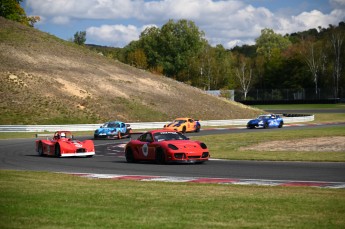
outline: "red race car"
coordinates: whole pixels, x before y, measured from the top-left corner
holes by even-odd
[[[92,157],[95,153],[95,149],[94,144],[92,140],[79,141],[73,139],[73,134],[69,131],[58,131],[54,133],[54,134],[52,139],[41,139],[35,141],[35,147],[37,152],[39,156],[51,155],[55,155],[57,157],[68,157],[73,156]]]
[[[132,140],[128,142],[125,148],[125,154],[127,162],[146,161],[155,161],[160,164],[164,164],[170,162],[187,162],[202,163],[208,160],[210,156],[207,146],[202,142],[189,140],[186,136],[181,133],[176,131],[164,130],[153,130],[147,132],[143,134],[136,140]]]

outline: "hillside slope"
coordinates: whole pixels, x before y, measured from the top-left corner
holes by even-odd
[[[48,124],[71,123],[97,123],[116,119],[128,122],[145,121],[166,121],[181,116],[188,116],[204,120],[223,119],[249,118],[257,115],[260,111],[220,98],[209,95],[198,89],[173,80],[166,77],[152,74],[126,65],[93,52],[88,49],[60,39],[56,37],[5,19],[0,16],[0,124]]]

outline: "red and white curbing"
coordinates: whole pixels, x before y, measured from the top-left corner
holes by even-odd
[[[105,174],[79,173],[66,173],[68,174],[81,177],[95,179],[127,180],[145,181],[168,182],[182,182],[197,183],[222,184],[245,185],[273,186],[299,187],[317,187],[324,188],[345,189],[345,182],[334,182],[312,181],[295,181],[273,180],[245,179],[229,178],[213,178],[191,177],[184,177],[162,176],[136,175],[127,175]]]

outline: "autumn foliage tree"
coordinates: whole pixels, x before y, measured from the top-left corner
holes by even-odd
[[[24,10],[20,5],[20,3],[24,0],[1,0],[0,3],[0,16],[10,20],[18,22],[25,25],[33,27],[35,23],[39,21],[41,17],[35,16],[27,16]]]

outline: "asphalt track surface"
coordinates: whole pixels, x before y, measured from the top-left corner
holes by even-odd
[[[34,146],[34,139],[12,139],[10,140],[0,140],[0,169],[14,170],[44,171],[70,173],[80,173],[124,175],[153,176],[193,177],[204,178],[252,179],[271,180],[297,181],[324,182],[345,182],[345,163],[317,162],[280,162],[258,161],[211,160],[203,164],[175,164],[161,165],[146,162],[140,163],[126,163],[122,146],[130,139],[112,140],[95,140],[96,154],[93,158],[69,158],[39,157],[35,151]],[[334,124],[325,124],[327,125],[293,126],[286,126],[280,129],[257,129],[251,130],[243,128],[226,128],[203,130],[199,133],[187,134],[187,136],[198,135],[227,134],[232,134],[255,131],[275,131],[279,134],[284,134],[285,130],[320,127],[332,125]],[[345,123],[339,123],[336,125],[345,125]],[[85,137],[82,139],[91,139],[91,137]],[[134,134],[133,138],[137,138]]]

